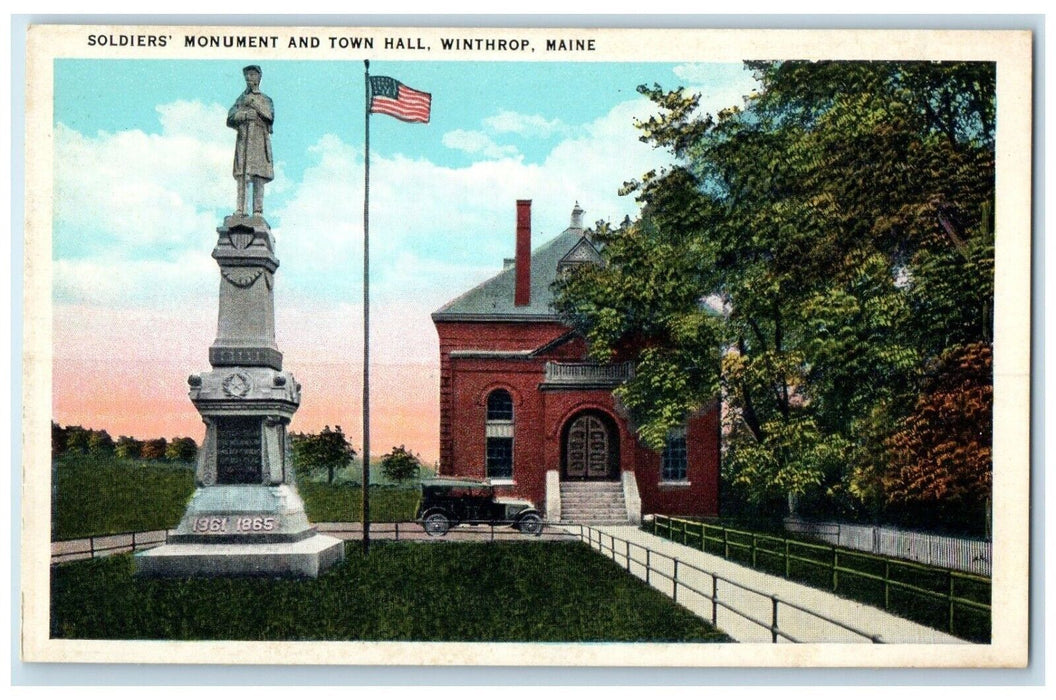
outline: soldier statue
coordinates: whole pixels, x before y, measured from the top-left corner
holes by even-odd
[[[236,214],[243,216],[247,213],[246,198],[248,186],[252,182],[252,213],[256,216],[262,215],[264,184],[274,179],[271,137],[274,113],[272,100],[259,89],[261,70],[258,65],[249,65],[242,69],[247,87],[228,112],[227,126],[237,131],[233,173],[238,189]]]

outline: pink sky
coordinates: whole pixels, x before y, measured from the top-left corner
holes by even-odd
[[[76,424],[108,431],[112,436],[131,435],[140,438],[189,436],[200,442],[205,429],[187,394],[187,376],[209,370],[207,350],[215,335],[216,309],[184,310],[175,318],[163,318],[154,313],[81,306],[56,306],[54,310],[53,367],[53,419],[63,425]],[[362,349],[355,332],[360,320],[347,313],[337,321],[334,312],[320,316],[279,317],[279,347],[284,353],[284,369],[291,371],[302,385],[302,403],[290,429],[315,433],[325,425],[342,425],[358,452],[361,448]],[[439,361],[435,333],[428,317],[404,325],[404,332],[419,338],[416,351],[401,354],[390,350],[371,366],[371,453],[378,456],[403,443],[430,464],[438,457],[439,411]],[[375,348],[388,349],[400,342],[386,330],[386,315],[380,315],[381,327],[372,333]],[[322,329],[331,340],[325,347],[318,343]],[[430,343],[435,357],[426,356]]]

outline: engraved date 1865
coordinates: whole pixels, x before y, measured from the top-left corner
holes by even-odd
[[[269,516],[214,516],[212,517],[200,517],[194,519],[192,528],[195,533],[206,534],[226,534],[230,532],[241,533],[264,532],[270,532],[275,530],[277,526],[277,518]]]

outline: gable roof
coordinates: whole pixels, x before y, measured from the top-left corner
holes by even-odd
[[[508,267],[496,275],[444,305],[432,314],[433,322],[468,320],[477,321],[500,320],[510,321],[558,319],[552,308],[553,295],[551,287],[557,276],[559,263],[584,239],[585,231],[582,227],[571,227],[531,252],[531,282],[530,303],[525,306],[515,306],[514,301],[516,270],[515,266]]]

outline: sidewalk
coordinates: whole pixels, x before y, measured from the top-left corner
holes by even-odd
[[[506,542],[577,541],[579,537],[561,528],[547,524],[538,536],[526,535],[511,527],[498,525],[493,527],[485,525],[453,527],[444,537],[433,537],[424,532],[420,524],[413,522],[392,523],[387,522],[371,524],[370,536],[372,540],[388,540],[430,542],[501,541]],[[115,554],[133,552],[164,544],[169,530],[151,530],[55,541],[51,542],[51,563],[55,564]],[[313,524],[319,533],[333,536],[345,540],[362,540],[362,524],[358,522],[323,522]]]
[[[710,554],[647,533],[634,526],[595,526],[606,536],[602,538],[608,556],[608,535],[617,537],[615,562],[626,568],[626,546],[620,539],[630,541],[631,560],[644,561],[646,556],[643,547],[668,556],[651,555],[651,585],[671,597],[672,590],[671,576],[675,566],[670,557],[679,559],[678,581],[708,594],[712,591],[712,577],[681,564],[686,563],[767,595],[761,595],[744,590],[722,580],[717,581],[717,599],[769,626],[772,616],[772,595],[867,633],[880,636],[885,643],[963,644],[967,642],[940,631],[903,619],[878,609],[836,595],[751,569]],[[800,642],[871,643],[868,639],[824,620],[779,603],[778,628]],[[719,606],[716,626],[739,642],[772,642],[771,631]],[[709,621],[713,614],[711,601],[679,584],[677,599],[680,604]],[[630,573],[645,581],[646,575],[644,565],[631,561]]]
[[[501,541],[526,542],[551,541],[576,541],[578,537],[557,526],[546,524],[539,535],[526,535],[509,525],[467,525],[453,526],[444,536],[431,536],[425,532],[420,523],[414,522],[405,522],[395,523],[372,523],[370,529],[370,539],[375,540],[387,540],[431,542]],[[362,524],[358,522],[326,522],[312,524],[320,533],[330,535],[341,539],[358,541],[362,539]]]

